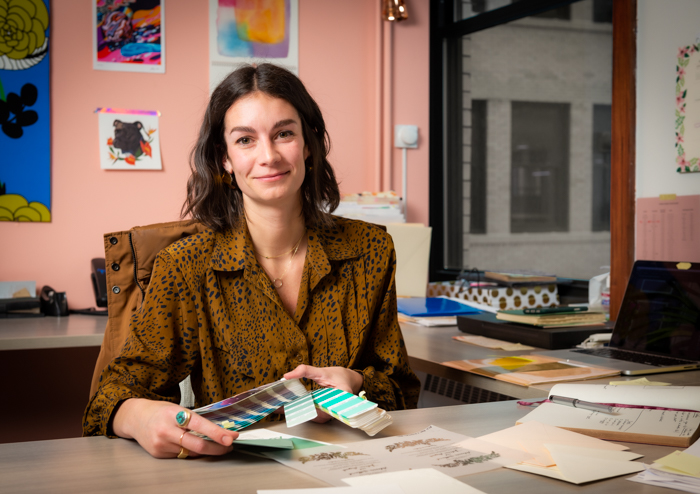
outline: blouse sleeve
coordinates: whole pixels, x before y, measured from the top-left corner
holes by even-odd
[[[372,315],[371,333],[362,361],[366,366],[358,370],[363,374],[364,379],[363,390],[367,393],[367,398],[386,410],[390,410],[416,408],[420,390],[420,381],[410,367],[407,353],[398,321],[395,278],[396,256],[391,238],[387,234],[387,244],[382,267],[384,275],[382,282],[375,285],[372,299],[376,302]]]
[[[136,397],[178,403],[180,399],[179,382],[189,374],[193,363],[198,360],[199,348],[197,335],[199,324],[196,308],[197,296],[190,290],[181,272],[169,254],[160,252],[155,262],[145,300],[141,307],[132,317],[130,323],[130,333],[119,356],[112,361],[102,373],[98,390],[89,402],[83,417],[83,432],[85,436],[110,434],[110,419],[117,405],[128,398]]]

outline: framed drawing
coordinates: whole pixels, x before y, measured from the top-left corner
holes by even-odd
[[[23,0],[8,2],[0,2],[0,221],[51,222],[50,76],[49,60],[50,44],[50,29],[49,0]]]
[[[93,36],[93,69],[100,70],[160,73],[165,73],[165,49],[164,0],[92,0]]]
[[[259,0],[255,1],[209,0],[210,89],[215,88],[221,80],[241,63],[260,62],[271,62],[285,67],[293,72],[298,74],[298,0]]]
[[[677,57],[676,74],[675,138],[677,173],[700,172],[699,160],[700,156],[700,42],[679,48]]]
[[[100,163],[102,169],[115,170],[162,170],[159,139],[159,112],[151,111],[105,108],[97,108],[98,116],[100,147]]]

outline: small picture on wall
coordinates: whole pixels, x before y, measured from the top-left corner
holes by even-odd
[[[214,87],[239,64],[265,61],[280,65],[298,74],[298,0],[259,0],[255,1],[209,0],[210,87]]]
[[[102,70],[161,73],[165,73],[165,45],[164,0],[92,0],[93,34],[93,69]]]
[[[153,111],[147,111],[104,108],[98,108],[96,112],[99,119],[100,158],[101,168],[111,170],[158,170],[162,169],[160,150],[158,119],[160,113]]]
[[[700,158],[700,43],[685,46],[678,49],[676,69],[676,94],[675,125],[676,171],[680,173],[700,172],[699,162]]]

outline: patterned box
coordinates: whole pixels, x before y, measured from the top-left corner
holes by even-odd
[[[476,288],[463,288],[459,282],[430,282],[428,286],[428,297],[445,296],[459,298],[505,310],[559,306],[559,298],[556,284],[528,285],[521,285],[513,287],[501,286],[495,286]]]

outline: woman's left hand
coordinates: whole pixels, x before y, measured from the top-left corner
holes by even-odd
[[[356,395],[361,390],[364,380],[363,375],[353,370],[342,367],[327,367],[319,368],[303,364],[282,376],[286,379],[303,378],[311,379],[321,386],[336,388]],[[320,422],[326,422],[332,417],[324,412],[319,412],[319,416],[313,421]]]

